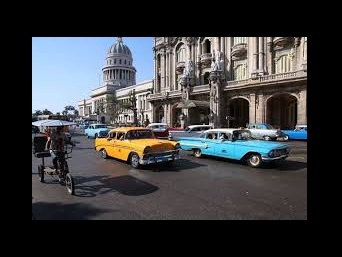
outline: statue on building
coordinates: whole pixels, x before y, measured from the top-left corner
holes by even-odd
[[[191,77],[193,76],[194,66],[193,62],[190,60],[188,60],[185,65],[185,67],[183,71],[183,75],[186,76]]]
[[[224,66],[223,53],[219,51],[216,51],[215,56],[216,57],[212,60],[211,67],[211,71],[222,71]]]

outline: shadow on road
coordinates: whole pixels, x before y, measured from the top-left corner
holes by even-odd
[[[279,165],[272,164],[268,164],[264,165],[264,168],[267,169],[273,169],[281,171],[290,171],[299,170],[307,168],[307,163],[303,162],[301,162],[290,160],[285,160],[284,162]]]
[[[75,196],[84,197],[95,197],[96,195],[109,193],[112,192],[118,192],[125,195],[132,196],[137,196],[149,194],[154,192],[160,188],[151,184],[138,179],[132,176],[125,175],[117,177],[105,176],[93,176],[91,177],[75,176],[74,179],[76,187],[75,188]]]
[[[179,172],[188,169],[193,169],[204,166],[208,166],[206,165],[197,163],[190,161],[192,160],[184,159],[180,159],[173,162],[174,163],[164,164],[166,163],[160,164],[154,164],[141,167],[141,169],[147,170],[151,170],[155,172]]]
[[[112,212],[114,210],[110,210],[95,208],[83,203],[75,203],[71,204],[53,203],[40,202],[32,203],[32,214],[35,220],[86,220],[101,213]]]

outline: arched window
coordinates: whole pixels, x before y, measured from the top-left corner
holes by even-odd
[[[210,53],[211,51],[211,43],[209,39],[206,39],[204,42],[204,48],[203,49],[204,53]]]
[[[122,60],[120,58],[119,60],[119,64],[122,64]]]
[[[247,43],[247,37],[234,37],[234,43],[233,41],[234,45],[235,45],[243,43]]]
[[[177,52],[176,56],[177,60],[176,61],[178,62],[185,61],[186,57],[186,51],[185,46],[183,43],[181,46],[180,44],[177,48]]]
[[[292,71],[292,61],[289,55],[282,55],[277,58],[276,59],[275,68],[275,72],[278,73],[283,73]]]
[[[114,64],[116,64],[116,59],[114,59]]]
[[[246,64],[241,64],[237,65],[234,69],[234,79],[237,80],[242,80],[247,78],[247,73]]]
[[[206,72],[203,76],[203,83],[204,85],[209,84],[209,72]]]

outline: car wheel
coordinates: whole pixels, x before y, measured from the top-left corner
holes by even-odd
[[[107,159],[108,157],[107,153],[105,149],[104,148],[101,152],[101,154],[103,159]]]
[[[250,154],[247,159],[247,164],[252,167],[260,167],[262,163],[262,160],[260,154],[257,154],[253,153],[255,154]]]
[[[95,132],[94,138],[96,139],[98,136],[97,132],[96,134]]]
[[[270,141],[271,139],[271,137],[266,135],[262,137],[264,138],[263,139],[267,141]]]
[[[139,159],[140,159],[138,155],[139,154],[133,153],[130,155],[130,163],[133,168],[138,168],[139,166]]]
[[[283,139],[286,141],[289,140],[289,136],[287,135],[285,135]]]
[[[202,153],[200,149],[193,149],[193,153],[196,158],[200,158],[202,155]]]

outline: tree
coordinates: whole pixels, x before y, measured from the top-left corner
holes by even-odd
[[[43,111],[38,110],[35,110],[34,114],[33,112],[33,116],[36,116],[44,114],[41,112]]]
[[[50,115],[53,113],[47,109],[44,109],[42,112],[43,115]]]
[[[118,117],[119,115],[122,111],[123,107],[117,99],[116,96],[115,92],[113,93],[107,94],[106,97],[105,105],[106,113],[110,116],[110,120],[113,121],[115,121]]]
[[[134,89],[129,92],[129,102],[123,105],[124,110],[125,109],[129,109],[133,111],[133,122],[135,126],[138,126],[137,111],[136,105],[137,97],[136,99],[135,89]]]

